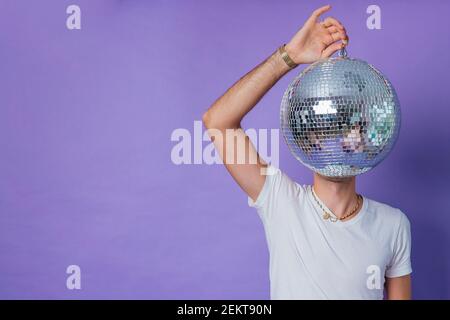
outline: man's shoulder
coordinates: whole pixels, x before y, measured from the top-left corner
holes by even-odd
[[[403,221],[407,223],[408,219],[404,212],[400,209],[396,207],[380,201],[372,200],[374,199],[365,198],[368,202],[368,211],[370,212],[371,216],[375,218],[380,219],[385,223],[387,222],[391,222],[397,225]]]
[[[278,168],[271,166],[269,166],[267,171],[267,175],[266,179],[270,179],[273,183],[277,184],[282,188],[289,189],[290,191],[294,191],[294,193],[298,192],[299,190],[304,191],[308,186],[309,185],[299,183],[293,179],[283,171]],[[283,190],[286,191],[288,190]]]

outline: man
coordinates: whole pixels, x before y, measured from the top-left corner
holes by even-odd
[[[210,107],[202,118],[228,171],[249,197],[249,204],[257,209],[265,229],[270,255],[271,299],[382,299],[385,288],[388,299],[411,299],[410,227],[408,219],[400,210],[358,195],[355,190],[355,177],[331,179],[314,173],[314,186],[301,185],[292,181],[278,169],[265,164],[240,126],[241,119],[251,110],[270,88],[296,64],[308,64],[330,56],[345,46],[348,39],[345,29],[339,21],[330,17],[320,22],[319,17],[331,7],[325,6],[316,10],[281,52],[277,51],[238,81]],[[329,211],[333,219],[324,219],[323,211]],[[246,161],[237,161],[241,155]]]

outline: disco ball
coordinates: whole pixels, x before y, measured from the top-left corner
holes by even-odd
[[[290,150],[299,161],[312,170],[326,177],[350,177],[369,171],[382,161],[393,148],[399,133],[401,116],[399,103],[395,90],[389,81],[376,69],[365,61],[349,58],[343,50],[338,57],[318,61],[307,68],[296,77],[287,88],[282,100],[280,116],[282,131]]]

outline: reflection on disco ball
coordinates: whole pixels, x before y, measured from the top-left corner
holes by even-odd
[[[354,176],[368,171],[381,162],[391,150],[398,136],[400,127],[400,108],[396,92],[388,80],[376,68],[361,60],[349,58],[345,56],[318,61],[307,68],[293,80],[285,92],[281,106],[281,128],[286,141],[293,155],[302,163],[317,173],[329,177],[345,177]]]

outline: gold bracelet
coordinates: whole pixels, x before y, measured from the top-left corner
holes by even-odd
[[[285,63],[292,69],[298,66],[298,64],[294,62],[288,54],[285,48],[286,44],[283,44],[283,45],[279,47],[278,51]]]

